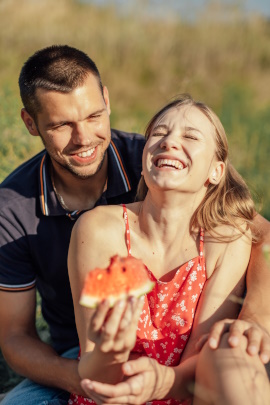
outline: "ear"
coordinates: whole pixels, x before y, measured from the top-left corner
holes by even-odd
[[[39,136],[39,132],[37,128],[34,120],[26,110],[24,107],[21,111],[21,117],[24,122],[25,125],[30,134],[34,136]]]
[[[110,103],[109,96],[109,92],[106,86],[104,86],[103,89],[103,95],[104,99],[107,109],[109,115],[111,114]]]
[[[221,161],[217,161],[219,162],[215,162],[211,170],[211,173],[209,177],[209,183],[216,185],[219,184],[219,183],[223,176],[225,171],[225,163]]]

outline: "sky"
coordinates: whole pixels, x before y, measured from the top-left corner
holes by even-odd
[[[138,6],[143,5],[153,12],[154,9],[158,15],[165,15],[166,13],[177,13],[184,19],[192,19],[198,15],[211,0],[79,0],[83,2],[93,3],[101,5],[110,3],[120,8],[124,11],[133,8],[138,5]],[[270,19],[270,0],[219,0],[215,2],[227,6],[239,6],[243,13],[247,15],[251,13],[261,14]]]

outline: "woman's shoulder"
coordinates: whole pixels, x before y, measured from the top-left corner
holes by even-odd
[[[106,206],[99,206],[82,214],[77,220],[72,232],[72,239],[77,241],[77,243],[83,243],[89,246],[99,247],[100,246],[104,247],[104,243],[113,250],[118,249],[124,251],[126,246],[125,237],[125,224],[123,214],[123,205],[108,205]],[[133,204],[128,204],[127,208],[134,212],[135,203]]]
[[[252,235],[251,231],[247,228],[245,224],[239,222],[238,227],[235,227],[231,225],[221,225],[215,228],[214,231],[209,232],[205,232],[204,246],[204,250],[207,264],[208,274],[212,274],[215,268],[220,265],[220,263],[224,261],[224,256],[227,259],[234,260],[238,256],[249,257],[250,255],[252,240]]]
[[[237,220],[235,225],[225,224],[220,225],[216,227],[210,231],[205,231],[205,242],[210,245],[219,243],[220,244],[225,244],[231,243],[239,239],[244,240],[251,242],[252,238],[252,233],[250,229],[245,222],[241,221],[242,220]]]
[[[121,213],[123,210],[122,206],[99,206],[82,214],[78,219],[75,224],[73,230],[73,234],[79,232],[81,235],[86,233],[88,239],[93,237],[97,238],[99,234],[103,234],[103,236],[111,229],[116,229],[120,226],[121,222]]]
[[[83,213],[79,218],[76,223],[76,227],[82,228],[90,225],[94,225],[103,229],[107,227],[111,227],[116,225],[119,223],[123,224],[123,214],[124,210],[123,205],[107,205],[103,206],[98,206],[90,210]],[[139,203],[133,203],[131,204],[127,204],[126,206],[129,210],[133,211],[135,206]]]

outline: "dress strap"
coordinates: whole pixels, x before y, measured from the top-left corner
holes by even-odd
[[[200,230],[200,239],[199,248],[200,254],[200,258],[204,256],[203,250],[204,246],[204,230],[202,227]]]
[[[131,256],[131,250],[130,233],[129,224],[127,210],[125,204],[122,204],[123,208],[123,216],[124,218],[126,231],[125,234],[126,243],[128,252],[128,256]]]

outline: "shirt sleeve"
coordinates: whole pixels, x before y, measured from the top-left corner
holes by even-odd
[[[26,233],[21,225],[19,220],[14,216],[12,220],[0,214],[0,290],[15,292],[16,291],[24,291],[35,287],[36,276],[30,253],[28,237]]]

